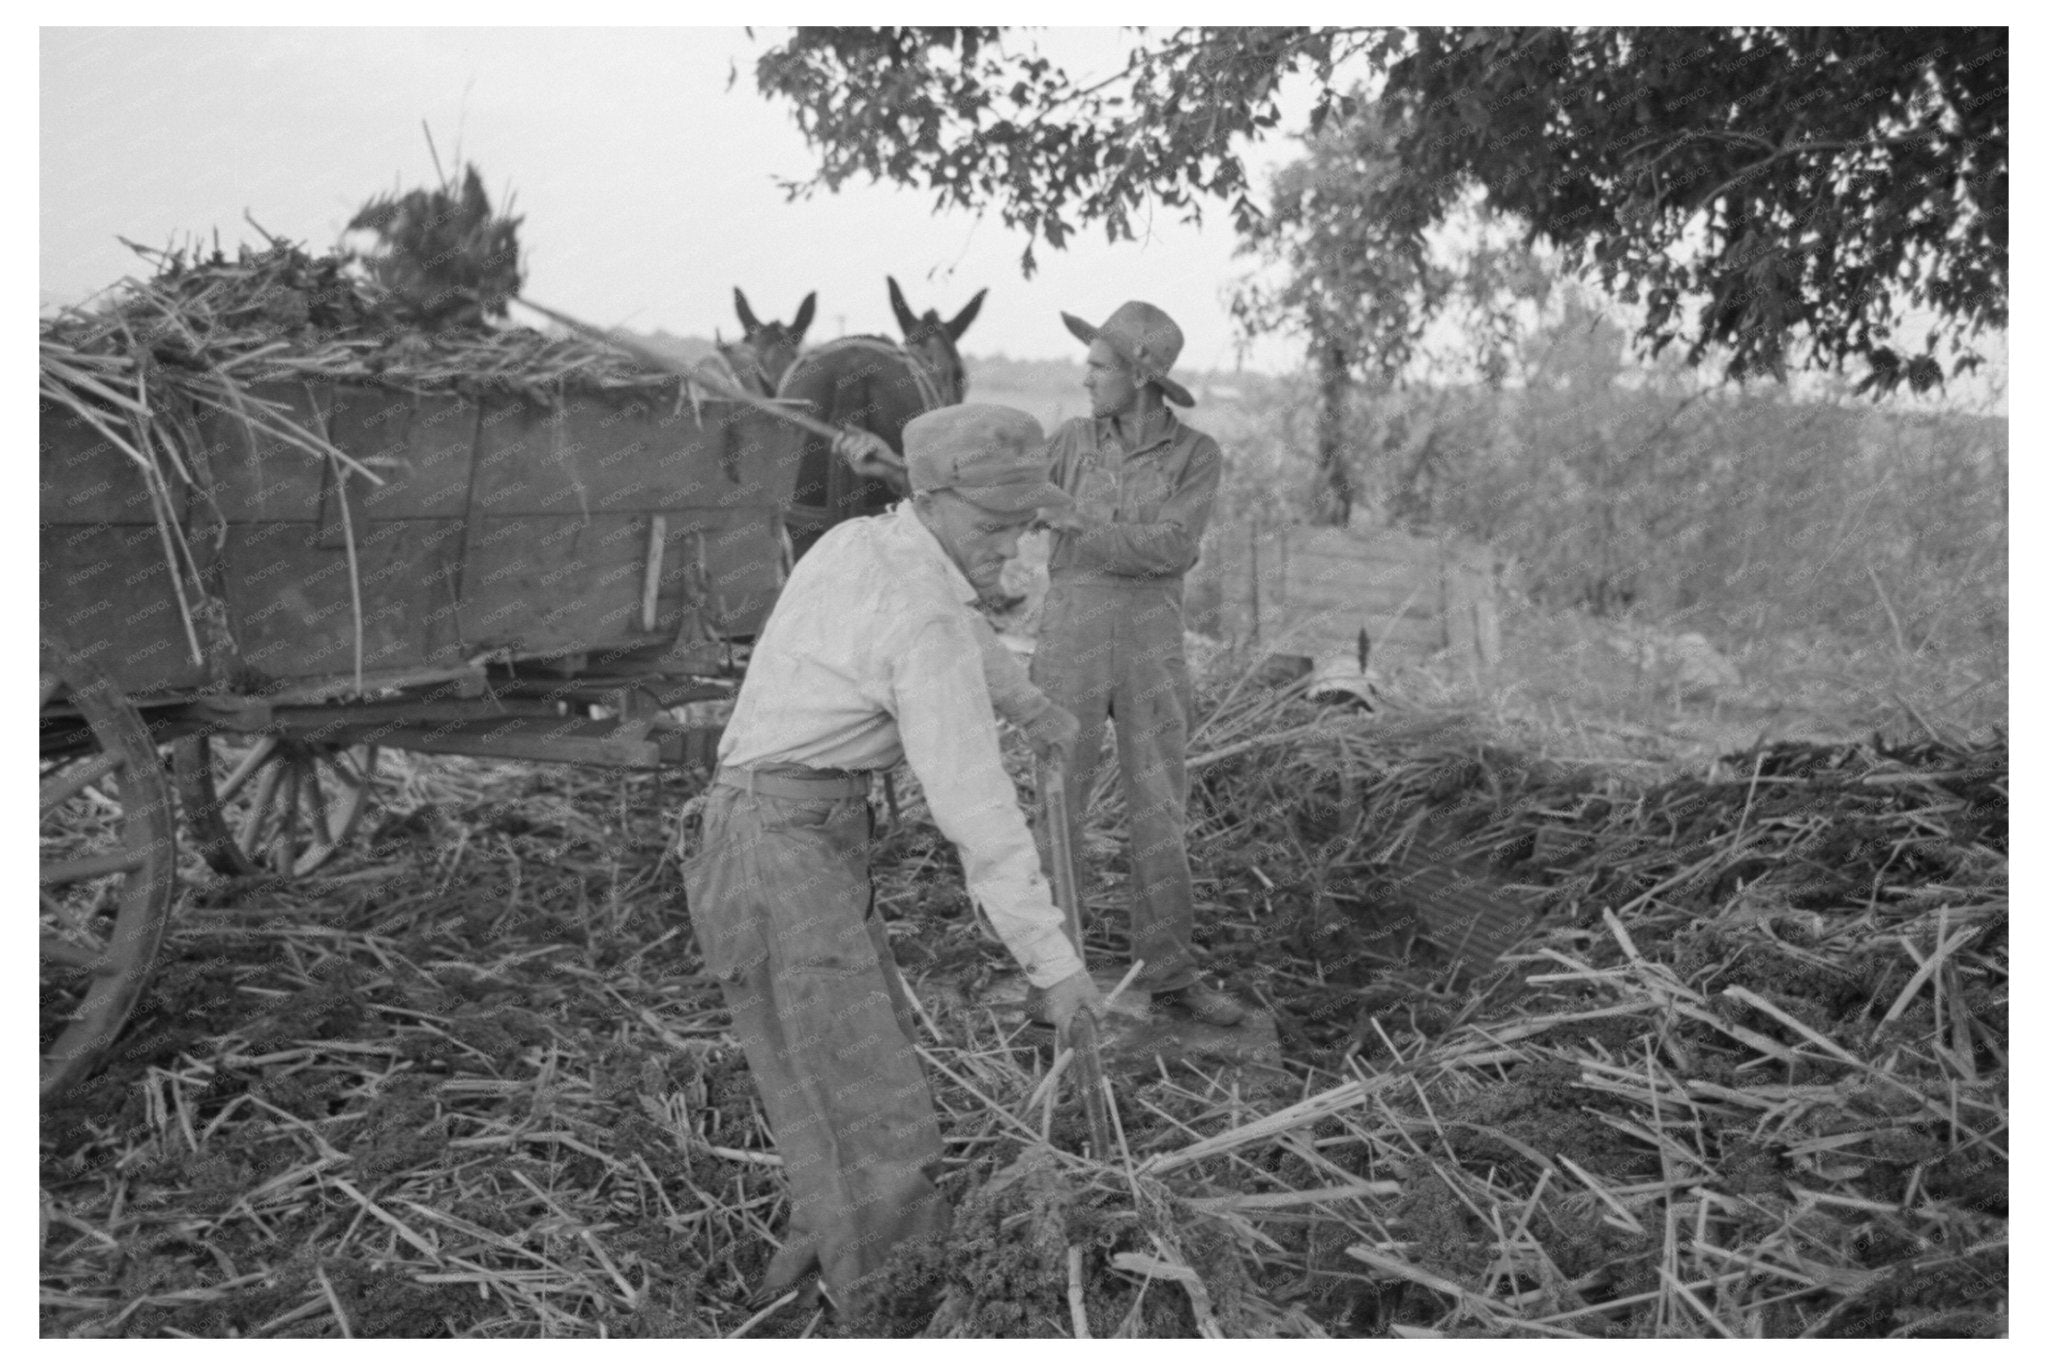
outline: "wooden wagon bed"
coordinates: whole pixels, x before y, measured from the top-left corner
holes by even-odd
[[[188,445],[191,481],[166,479],[155,492],[135,461],[72,414],[46,401],[42,412],[40,586],[43,625],[140,702],[210,692],[330,695],[458,675],[481,660],[657,658],[677,646],[750,636],[765,618],[786,571],[780,516],[793,488],[795,447],[786,425],[750,409],[645,390],[566,392],[553,408],[522,397],[420,395],[355,384],[268,384],[252,391],[354,458],[361,470],[286,444],[225,413],[196,417]]]

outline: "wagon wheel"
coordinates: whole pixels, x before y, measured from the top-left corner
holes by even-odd
[[[147,979],[168,924],[175,890],[175,838],[170,789],[155,745],[135,708],[105,674],[45,637],[41,647],[40,913],[41,963],[39,1030],[42,1049],[41,1096],[57,1096],[89,1073],[118,1034]],[[50,708],[61,691],[76,716]]]
[[[320,867],[352,836],[368,804],[379,752],[373,744],[346,748],[269,734],[252,738],[201,735],[179,739],[173,754],[178,787],[193,841],[210,866],[229,876],[266,872],[303,877]]]

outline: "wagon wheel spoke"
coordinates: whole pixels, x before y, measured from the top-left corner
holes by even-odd
[[[275,805],[277,789],[284,773],[284,766],[280,763],[270,763],[263,766],[252,801],[252,813],[238,834],[237,843],[244,858],[252,862],[257,861],[258,850],[267,842],[272,822],[270,817]]]
[[[303,760],[295,755],[287,755],[277,764],[282,774],[278,793],[268,810],[275,813],[275,824],[269,843],[271,867],[280,876],[290,875],[295,870],[299,828],[299,805],[302,786]]]
[[[352,750],[321,751],[317,756],[320,761],[326,763],[344,789],[360,787],[370,781],[370,774],[365,766],[365,760]],[[369,756],[368,762],[373,763],[376,750],[372,747],[362,751]]]
[[[45,886],[60,886],[104,877],[142,867],[148,859],[147,851],[124,847],[120,851],[89,856],[61,863],[42,865],[38,881]]]
[[[242,758],[231,772],[216,784],[216,796],[219,801],[226,802],[236,796],[249,779],[270,757],[278,748],[278,740],[273,736],[263,736]]]
[[[66,766],[43,778],[40,785],[40,804],[42,813],[47,816],[82,794],[95,783],[102,781],[119,770],[125,761],[119,754],[101,753]]]
[[[306,779],[299,787],[312,837],[319,847],[331,847],[337,840],[331,821],[327,795],[319,779],[319,768],[324,756],[314,755],[307,765]],[[341,773],[340,765],[328,759],[328,766]]]
[[[372,745],[347,750],[285,737],[267,736],[254,740],[196,737],[181,741],[175,755],[179,781],[195,843],[208,863],[231,876],[261,872],[284,876],[304,876],[325,863],[352,834],[367,801],[378,751]]]
[[[44,932],[40,940],[40,956],[43,963],[81,972],[102,974],[117,970],[111,955],[101,948],[86,945],[60,935]]]
[[[53,923],[61,926],[73,938],[92,937],[92,921],[102,907],[103,898],[96,895],[92,901],[82,905],[70,904],[51,895],[48,891],[39,889],[39,897],[41,913],[46,924]]]

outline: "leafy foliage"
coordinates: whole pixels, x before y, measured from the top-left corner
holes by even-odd
[[[822,164],[798,195],[863,174],[932,189],[942,206],[995,207],[1006,224],[1026,232],[1025,273],[1039,238],[1059,248],[1078,226],[1100,222],[1112,241],[1130,237],[1140,209],[1161,204],[1199,221],[1204,199],[1226,199],[1241,232],[1260,223],[1237,147],[1278,127],[1281,82],[1303,72],[1320,86],[1308,132],[1359,114],[1361,95],[1337,90],[1339,68],[1356,58],[1376,68],[1395,133],[1373,158],[1373,218],[1358,225],[1364,250],[1377,238],[1413,258],[1422,232],[1475,192],[1646,310],[1640,337],[1655,351],[1680,341],[1690,363],[1723,353],[1729,375],[1783,374],[1791,361],[1838,369],[1862,361],[1867,389],[1928,388],[1979,363],[1968,339],[2007,320],[2007,37],[1998,29],[1430,29],[1182,28],[1157,37],[1141,30],[1122,71],[1083,87],[1034,49],[1012,50],[1005,29],[983,28],[804,29],[759,59],[758,88],[791,103]],[[1902,311],[1918,306],[1940,319],[1917,349],[1892,336]]]
[[[1543,303],[1555,282],[1555,265],[1505,229],[1513,223],[1480,202],[1449,205],[1434,225],[1395,217],[1402,168],[1392,149],[1402,129],[1378,104],[1362,104],[1353,116],[1306,139],[1306,154],[1273,175],[1268,212],[1247,229],[1238,251],[1277,268],[1277,273],[1247,281],[1232,303],[1246,331],[1301,330],[1319,349],[1333,348],[1371,381],[1393,381],[1417,358],[1425,327],[1448,309],[1463,309],[1464,332],[1477,342],[1466,354],[1484,379],[1499,380],[1517,336],[1516,309],[1523,302]]]
[[[805,28],[761,57],[755,75],[762,93],[791,101],[800,127],[822,158],[816,177],[788,187],[793,194],[836,188],[858,174],[931,188],[942,207],[997,207],[1005,224],[1025,231],[1024,272],[1033,272],[1038,239],[1060,249],[1078,226],[1100,221],[1112,242],[1133,238],[1133,216],[1153,202],[1201,218],[1201,196],[1229,199],[1240,228],[1258,218],[1241,159],[1230,150],[1233,137],[1267,133],[1280,125],[1279,90],[1283,78],[1306,65],[1325,86],[1316,121],[1338,100],[1329,87],[1340,60],[1380,40],[1345,31],[1272,28],[1185,29],[1133,50],[1122,72],[1084,87],[1035,50],[1013,50],[1000,27],[895,27],[877,29]]]
[[[2007,320],[2007,48],[2003,30],[1857,29],[1415,30],[1413,50],[1389,68],[1384,98],[1409,115],[1394,148],[1403,170],[1393,201],[1395,222],[1412,227],[1439,218],[1461,188],[1477,183],[1497,209],[1517,215],[1622,296],[1647,304],[1642,334],[1655,351],[1681,339],[1693,364],[1711,347],[1725,348],[1729,375],[1786,374],[1788,341],[1803,333],[1813,365],[1839,369],[1852,356],[1870,365],[1864,388],[1933,388],[1945,374],[1934,349],[1946,331],[1956,371],[1977,366],[1967,335]],[[1931,309],[1945,319],[1908,360],[1890,335],[1899,303]]]

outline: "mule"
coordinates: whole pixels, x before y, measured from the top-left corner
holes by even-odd
[[[801,355],[784,376],[776,396],[807,403],[812,414],[833,427],[859,427],[880,436],[900,457],[904,423],[930,408],[960,403],[966,392],[966,376],[956,342],[977,316],[987,290],[981,290],[949,321],[941,320],[935,310],[914,314],[892,276],[887,280],[891,305],[905,338],[900,345],[882,336],[852,336],[825,343]],[[832,454],[828,440],[806,432],[799,458],[795,490],[787,519],[793,555],[799,558],[826,530],[844,519],[881,512],[908,492],[906,476],[896,472],[884,480],[860,476]]]
[[[719,342],[717,351],[741,388],[764,397],[775,395],[779,384],[801,351],[804,337],[815,316],[816,292],[805,295],[792,321],[786,325],[779,321],[761,322],[753,312],[742,289],[734,288],[735,309],[743,329],[742,338],[734,343]]]

